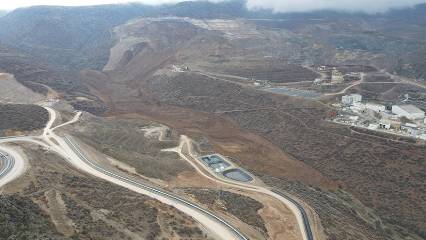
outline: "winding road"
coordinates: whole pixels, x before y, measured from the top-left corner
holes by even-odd
[[[412,85],[421,88],[426,89],[425,85],[412,79],[400,76],[394,75],[384,71],[380,71],[390,77],[390,78],[395,81],[391,82],[387,81],[371,82],[366,82],[365,79],[366,75],[365,73],[361,73],[361,80],[355,82],[338,92],[334,93],[327,93],[322,95],[327,96],[334,96],[344,94],[350,89],[361,84],[367,84],[371,85],[380,84],[393,84],[398,85],[396,84],[408,85]]]
[[[23,159],[17,152],[15,149],[5,146],[0,146],[0,188],[19,177],[21,175],[25,172],[25,163]],[[2,141],[1,139],[0,142]]]
[[[15,161],[13,157],[6,153],[2,152],[0,152],[0,164],[1,162],[0,169],[0,179],[4,176],[6,175],[12,170],[15,163]]]
[[[295,200],[289,196],[282,193],[276,190],[270,190],[270,189],[252,184],[239,182],[222,177],[220,177],[204,164],[200,164],[199,160],[197,160],[199,156],[194,153],[192,141],[191,139],[184,135],[181,135],[180,145],[177,147],[169,149],[165,149],[164,151],[175,152],[179,154],[181,158],[188,162],[192,167],[196,169],[198,173],[212,181],[235,188],[239,189],[263,194],[268,195],[276,199],[281,202],[290,209],[296,218],[301,233],[304,240],[314,240],[314,239],[308,217],[302,205]],[[188,154],[184,154],[185,151]]]
[[[225,220],[209,211],[202,208],[197,205],[166,191],[129,178],[106,169],[94,162],[88,159],[82,152],[78,145],[68,136],[64,137],[59,136],[53,131],[59,128],[77,122],[82,112],[78,112],[73,119],[56,127],[52,128],[56,118],[56,111],[49,107],[45,107],[50,116],[41,136],[30,136],[20,137],[0,138],[0,144],[14,142],[28,142],[40,145],[51,151],[56,153],[61,156],[78,169],[97,177],[155,199],[163,203],[174,207],[196,220],[212,234],[219,239],[228,240],[249,240],[241,232],[230,224]],[[0,172],[0,187],[19,177],[25,170],[24,160],[19,153],[12,149],[5,146],[0,146],[0,150],[5,157],[2,161]]]
[[[108,170],[104,168],[100,165],[94,162],[91,162],[79,149],[78,145],[73,142],[69,137],[65,137],[65,141],[74,152],[88,165],[92,168],[105,175],[116,179],[137,188],[139,188],[138,192],[142,193],[158,200],[164,203],[171,205],[184,212],[188,214],[188,212],[192,212],[197,215],[201,214],[198,218],[204,215],[211,219],[205,219],[204,221],[207,225],[206,221],[212,221],[209,226],[214,228],[216,230],[223,228],[224,227],[219,226],[218,223],[225,226],[234,235],[222,236],[224,240],[225,239],[235,239],[235,235],[239,239],[244,240],[248,240],[239,230],[235,228],[227,222],[221,218],[206,210],[184,199],[163,190],[126,177]],[[225,235],[228,233],[222,231],[221,235]]]
[[[162,189],[156,187],[127,177],[118,173],[105,168],[99,164],[89,159],[83,152],[77,143],[69,136],[62,137],[56,134],[54,130],[77,122],[81,116],[81,112],[77,112],[71,121],[52,127],[57,118],[55,110],[49,107],[44,107],[49,113],[50,117],[43,132],[40,136],[24,136],[18,137],[0,138],[0,144],[11,142],[28,142],[40,145],[48,150],[56,153],[61,156],[78,169],[91,175],[102,179],[155,199],[163,203],[174,207],[195,219],[211,233],[218,238],[226,240],[249,240],[241,232],[222,218],[205,209],[191,202]],[[307,215],[302,206],[296,201],[290,197],[282,193],[260,186],[232,181],[224,178],[220,178],[209,169],[203,165],[198,163],[196,154],[193,149],[192,140],[185,136],[181,136],[181,141],[178,147],[165,150],[178,153],[181,157],[189,163],[203,176],[213,181],[236,188],[268,195],[278,200],[287,206],[295,215],[304,240],[314,240]],[[0,187],[20,176],[25,170],[25,163],[21,155],[13,149],[0,145]],[[160,133],[160,141],[162,137],[161,129],[157,129]]]

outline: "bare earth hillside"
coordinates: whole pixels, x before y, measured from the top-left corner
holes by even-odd
[[[131,36],[139,39],[141,48],[136,51],[134,45],[128,47],[135,51],[131,54],[121,53],[126,60],[121,59],[115,70],[108,69],[106,77],[88,79],[88,84],[97,90],[98,96],[109,102],[110,114],[137,113],[175,127],[191,135],[207,135],[218,151],[239,159],[244,166],[258,174],[280,179],[290,179],[322,188],[326,192],[318,192],[327,196],[327,191],[334,192],[337,187],[349,192],[353,198],[359,199],[365,207],[371,208],[377,216],[378,222],[363,221],[361,215],[345,216],[356,220],[348,220],[346,224],[356,221],[363,225],[379,239],[423,236],[424,223],[423,204],[424,186],[420,188],[424,178],[424,147],[383,140],[356,133],[346,128],[332,125],[324,121],[329,108],[318,102],[273,95],[255,90],[245,84],[250,77],[269,78],[274,82],[274,76],[257,76],[246,73],[251,72],[261,73],[265,70],[260,60],[262,51],[258,49],[241,52],[239,48],[263,38],[270,33],[254,33],[240,34],[237,39],[228,36],[231,32],[218,32],[224,28],[212,30],[199,24],[194,25],[182,20],[158,19],[143,19],[127,24],[116,31],[119,36]],[[330,234],[348,239],[361,239],[357,232],[345,233],[345,224],[338,224],[339,220],[330,216],[331,212],[323,212],[323,219],[337,222],[324,227]],[[308,69],[288,67],[284,64],[280,71],[282,75],[303,76],[308,80],[315,77]],[[174,71],[171,65],[188,67],[184,72]],[[262,48],[271,51],[274,46],[265,43]],[[285,37],[277,37],[276,41],[285,41]],[[165,43],[172,47],[165,49],[161,45]],[[171,26],[182,31],[170,31]],[[304,76],[296,72],[306,71]],[[232,78],[218,74],[230,74]],[[348,201],[338,194],[343,202]],[[313,203],[318,209],[323,206]],[[423,209],[413,213],[412,209]],[[229,25],[241,23],[226,22]],[[235,76],[243,78],[236,81]],[[351,205],[346,202],[345,209]],[[401,202],[407,203],[400,207]]]
[[[200,212],[193,215],[141,194],[129,190],[107,181],[91,175],[72,166],[72,161],[82,160],[81,155],[62,158],[54,152],[69,154],[58,139],[73,139],[90,161],[116,174],[157,188],[184,199],[218,216],[250,239],[267,240],[299,240],[308,228],[316,240],[421,240],[426,238],[426,141],[334,122],[347,106],[337,107],[343,94],[361,93],[365,101],[378,101],[387,105],[411,103],[426,111],[426,41],[426,5],[374,14],[322,11],[302,13],[279,13],[263,9],[248,10],[244,0],[220,2],[199,1],[153,6],[133,4],[80,7],[57,7],[43,6],[18,9],[0,17],[0,129],[2,145],[22,151],[25,173],[0,189],[0,239],[120,239],[185,240],[216,239],[220,234],[196,221],[198,214],[212,218]],[[234,183],[200,159],[215,152],[219,155],[254,178],[248,183]],[[21,138],[8,139],[7,135],[31,138],[32,143],[23,143]],[[0,172],[9,164],[7,157],[1,157]]]

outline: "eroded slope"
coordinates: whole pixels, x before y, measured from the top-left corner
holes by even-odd
[[[249,62],[251,71],[261,73],[265,69],[263,60],[266,52],[274,51],[289,57],[285,47],[276,49],[274,44],[263,44],[260,48],[258,31],[243,36],[237,40],[226,37],[227,28],[197,24],[191,25],[181,19],[142,20],[132,22],[122,28],[131,28],[125,33],[144,40],[151,47],[149,51],[141,51],[126,55],[127,60],[100,78],[90,78],[88,82],[108,103],[111,108],[109,114],[134,113],[165,123],[193,136],[206,135],[217,151],[239,159],[241,165],[268,179],[299,181],[304,183],[295,189],[301,197],[310,184],[323,190],[311,194],[322,196],[329,201],[337,201],[328,205],[320,203],[322,198],[306,198],[316,208],[321,208],[322,219],[331,224],[323,225],[328,235],[348,239],[369,239],[372,234],[378,239],[399,238],[421,238],[424,234],[424,193],[423,175],[425,151],[423,147],[403,143],[388,141],[354,132],[344,127],[335,126],[324,121],[330,108],[322,103],[260,92],[229,78],[209,76],[206,72],[212,71],[229,74],[229,66],[241,66],[242,70]],[[362,203],[357,214],[345,214],[346,221],[341,222],[332,210],[335,205],[341,207],[343,213],[351,211],[351,198],[359,199]],[[365,220],[361,212],[370,207],[378,217],[377,221]],[[349,199],[335,191],[337,187],[353,195]],[[176,30],[170,31],[171,25],[189,34],[182,37]],[[154,47],[165,42],[169,43],[170,49]],[[175,71],[172,64],[184,66],[183,71]],[[243,80],[249,76],[235,70],[231,74],[242,75]],[[285,36],[274,39],[285,44]],[[155,29],[155,38],[150,31],[144,31],[151,28]],[[347,233],[345,225],[355,230]],[[263,34],[259,37],[264,39],[269,33]],[[286,76],[293,73],[282,71]]]

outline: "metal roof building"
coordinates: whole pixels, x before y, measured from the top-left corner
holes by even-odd
[[[411,120],[414,120],[421,119],[425,118],[425,112],[413,105],[395,105],[393,106],[392,107],[392,112],[400,117],[405,117]]]

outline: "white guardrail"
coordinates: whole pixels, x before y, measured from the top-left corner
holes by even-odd
[[[0,157],[3,161],[2,168],[0,170],[0,177],[1,179],[4,175],[8,174],[11,169],[13,169],[14,165],[15,165],[15,161],[13,157],[7,154],[0,152]]]
[[[133,185],[140,188],[162,196],[167,197],[174,200],[186,205],[206,215],[219,222],[225,226],[229,229],[241,240],[249,240],[249,238],[245,237],[240,231],[224,220],[210,212],[180,197],[174,195],[165,191],[142,183],[120,175],[107,170],[96,164],[87,159],[83,153],[79,149],[72,141],[72,140],[65,136],[65,141],[76,154],[82,160],[92,168],[109,176],[120,180]]]

